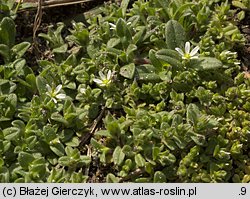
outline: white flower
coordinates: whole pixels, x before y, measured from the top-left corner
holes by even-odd
[[[47,84],[46,83],[46,87],[48,91],[47,90],[46,94],[51,97],[51,99],[55,102],[53,103],[57,103],[57,100],[65,99],[66,97],[66,95],[61,93],[60,92],[62,88],[62,85],[61,84],[56,87],[55,90],[53,87],[53,89]]]
[[[185,52],[183,52],[183,50],[179,48],[175,48],[175,49],[182,57],[182,59],[188,59],[186,60],[192,59],[196,59],[198,58],[198,54],[199,48],[197,45],[190,53],[190,42],[186,42],[185,45]]]
[[[98,85],[102,87],[105,86],[107,86],[111,83],[112,73],[110,69],[107,74],[107,76],[106,76],[101,72],[103,71],[99,71],[99,73],[100,79],[94,78],[93,81],[98,84]]]

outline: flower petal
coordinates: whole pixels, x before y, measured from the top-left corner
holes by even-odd
[[[107,74],[107,78],[105,79],[110,80],[111,78],[112,73],[110,69]]]
[[[102,84],[104,82],[102,80],[94,78],[93,81],[98,84]]]
[[[200,46],[196,46],[191,52],[190,55],[191,57],[195,55],[196,55],[200,48],[198,47]]]
[[[192,57],[189,58],[191,59],[198,59],[200,57],[196,56],[192,56]]]
[[[56,94],[59,93],[62,88],[62,85],[60,84],[56,87],[55,92]]]
[[[60,94],[56,95],[56,98],[59,99],[65,99],[66,97],[66,95],[64,94]]]
[[[182,56],[184,56],[184,51],[183,53],[182,49],[178,48],[175,48],[176,51]]]
[[[54,98],[51,99],[55,102],[54,103],[58,104],[57,103],[57,100]]]
[[[188,54],[190,53],[190,42],[186,42],[185,45],[185,53]]]
[[[106,79],[106,78],[102,71],[99,71],[99,75],[102,80]]]
[[[109,23],[110,27],[111,25],[110,29],[115,29],[116,27],[116,25],[112,23]]]
[[[51,93],[52,89],[47,83],[46,86],[46,87],[49,93]]]

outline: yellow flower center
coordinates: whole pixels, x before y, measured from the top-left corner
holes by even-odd
[[[110,80],[108,79],[104,79],[103,82],[103,84],[108,85],[110,82]]]
[[[184,56],[186,59],[190,59],[191,57],[189,53],[185,53]]]

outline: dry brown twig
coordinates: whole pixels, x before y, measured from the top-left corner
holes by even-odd
[[[86,144],[86,143],[94,133],[97,127],[97,126],[100,122],[104,115],[106,109],[105,107],[103,108],[102,109],[98,116],[93,122],[90,129],[91,129],[90,132],[89,132],[83,136],[80,142],[80,146],[79,144],[80,147]]]
[[[93,1],[95,0],[43,0],[41,6],[43,8],[48,8],[52,7],[63,6],[75,4],[84,3]],[[39,0],[22,0],[23,3],[34,3],[34,6],[37,7],[39,3]],[[19,0],[17,0],[18,3]]]

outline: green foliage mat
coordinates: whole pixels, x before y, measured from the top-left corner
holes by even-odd
[[[236,25],[248,12],[247,8],[238,13],[228,1],[212,0],[142,0],[134,1],[124,0],[119,3],[104,4],[96,15],[88,15],[86,23],[72,21],[71,26],[67,28],[61,21],[54,27],[49,27],[48,32],[39,34],[40,39],[46,41],[50,59],[38,60],[38,66],[29,66],[24,57],[31,44],[25,40],[16,44],[16,33],[15,14],[17,10],[13,1],[0,0],[0,128],[0,182],[250,182],[250,80],[241,70],[241,63],[235,49],[242,49],[245,44],[245,39]],[[240,8],[243,1],[233,1]]]

